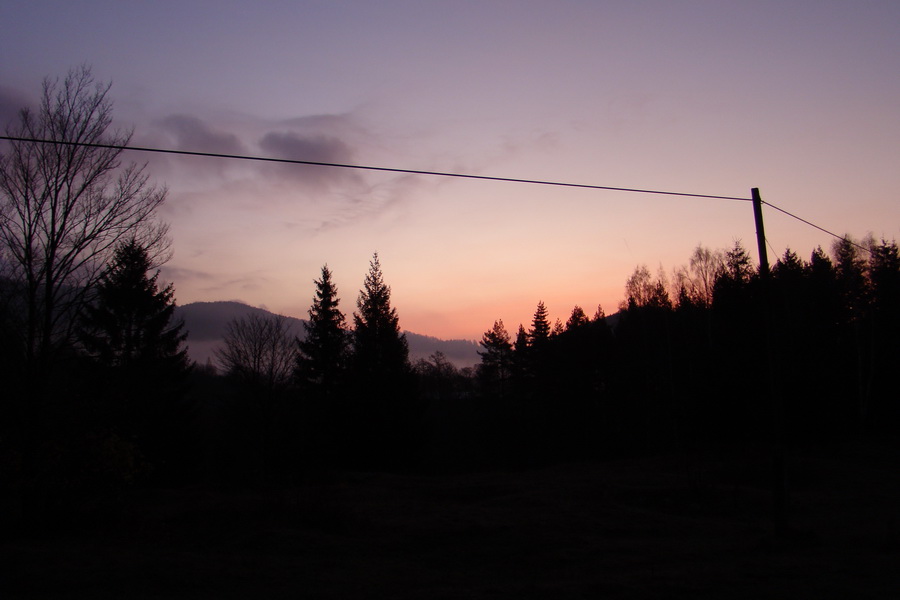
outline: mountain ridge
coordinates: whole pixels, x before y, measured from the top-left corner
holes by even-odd
[[[211,363],[216,364],[215,351],[222,343],[230,320],[253,314],[268,316],[277,314],[268,310],[232,300],[228,301],[196,302],[176,306],[174,318],[183,321],[188,335],[187,341],[189,357],[199,364]],[[436,337],[404,331],[408,341],[410,352],[410,360],[426,359],[436,352],[442,352],[449,361],[459,368],[475,366],[481,359],[477,353],[479,347],[476,341],[458,339],[444,340]],[[301,338],[306,334],[303,326],[305,320],[290,316],[282,315],[287,320],[289,329],[294,336]]]

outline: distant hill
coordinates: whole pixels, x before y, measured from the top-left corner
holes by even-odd
[[[272,315],[269,311],[233,301],[221,301],[217,302],[197,302],[176,307],[175,318],[184,320],[188,336],[188,352],[192,360],[204,365],[209,360],[216,364],[214,350],[222,344],[228,321],[251,314]],[[409,345],[411,361],[426,358],[439,351],[443,353],[447,359],[460,368],[477,364],[481,358],[476,354],[479,347],[476,342],[467,340],[446,340],[405,331]],[[304,334],[303,320],[292,317],[285,317],[294,335],[301,338]]]

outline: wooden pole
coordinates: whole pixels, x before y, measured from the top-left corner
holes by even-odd
[[[765,365],[769,398],[772,409],[772,514],[775,536],[784,536],[787,532],[787,469],[786,464],[784,398],[777,389],[774,379],[774,372],[772,362],[772,333],[770,300],[769,296],[770,274],[766,246],[761,197],[758,188],[752,188],[751,192],[756,226],[756,232],[760,263],[759,271],[760,279],[760,298],[762,306],[765,336],[765,355],[758,358]]]
[[[766,248],[764,227],[761,204],[762,204],[760,193],[758,188],[752,188],[751,192],[756,226],[756,233],[760,262],[760,277],[767,287],[769,275],[769,267]]]

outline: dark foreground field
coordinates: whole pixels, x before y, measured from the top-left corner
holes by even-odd
[[[761,454],[722,458],[687,456],[569,465],[516,472],[447,475],[335,474],[285,491],[231,492],[200,489],[140,492],[120,504],[97,508],[61,533],[5,535],[0,542],[0,598],[174,598],[178,597],[405,598],[900,598],[900,481],[896,451],[873,445],[853,445],[830,451],[798,452],[792,458],[791,524],[796,533],[786,539],[773,539],[768,521],[770,500]]]

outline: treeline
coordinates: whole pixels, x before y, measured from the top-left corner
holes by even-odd
[[[133,238],[119,244],[79,315],[69,345],[58,346],[52,369],[34,381],[31,369],[5,370],[11,396],[4,402],[2,461],[4,484],[25,493],[33,507],[67,502],[81,494],[141,485],[204,483],[233,486],[287,484],[333,469],[425,469],[512,468],[551,462],[689,450],[727,451],[769,441],[778,433],[790,444],[831,444],[859,435],[892,435],[900,420],[892,378],[899,327],[900,259],[896,243],[835,243],[832,259],[818,248],[806,262],[789,249],[773,266],[767,288],[740,244],[725,252],[699,247],[671,279],[639,266],[625,284],[626,300],[610,318],[598,307],[591,317],[576,305],[566,321],[551,322],[546,305],[538,303],[532,322],[511,335],[500,319],[481,337],[481,362],[475,369],[458,369],[439,354],[412,364],[377,254],[372,259],[349,324],[328,268],[323,266],[302,339],[294,338],[281,317],[248,316],[231,322],[216,367],[187,364],[183,326],[173,321],[174,289],[159,286],[147,249]],[[3,351],[13,365],[16,348],[6,336]]]
[[[483,336],[482,362],[477,372],[482,396],[508,405],[524,424],[518,446],[540,455],[573,457],[695,449],[737,449],[756,442],[782,441],[788,444],[831,444],[855,435],[891,435],[900,423],[895,376],[900,315],[900,260],[895,242],[857,244],[845,238],[834,245],[832,258],[818,248],[807,262],[788,249],[772,268],[770,281],[764,282],[740,243],[725,252],[697,247],[686,266],[676,270],[671,279],[661,272],[654,278],[646,267],[638,267],[626,283],[626,296],[612,326],[600,309],[591,320],[576,306],[565,324],[550,324],[545,306],[539,302],[529,330],[520,325],[513,338],[499,321]]]
[[[626,283],[626,300],[610,318],[599,307],[591,318],[577,305],[566,320],[551,322],[546,306],[539,302],[529,327],[520,325],[513,336],[499,319],[482,337],[481,363],[474,369],[458,369],[439,354],[411,364],[376,254],[349,326],[327,267],[323,268],[309,315],[305,340],[293,342],[273,318],[260,339],[283,351],[280,359],[257,361],[254,369],[237,359],[239,346],[248,346],[246,331],[266,327],[250,319],[233,323],[220,356],[228,386],[231,426],[212,442],[221,478],[290,477],[328,468],[507,468],[557,461],[689,450],[728,451],[771,442],[776,435],[789,445],[834,444],[858,435],[890,435],[900,418],[891,378],[896,361],[900,260],[895,242],[835,243],[832,259],[818,248],[806,262],[789,250],[775,263],[767,286],[739,243],[726,252],[697,247],[689,262],[670,278],[639,266]],[[223,410],[223,404],[209,397],[204,404]]]
[[[522,325],[512,334],[499,319],[482,337],[481,363],[472,382],[446,365],[423,368],[431,389],[473,399],[465,411],[460,401],[437,429],[455,428],[458,448],[449,459],[512,465],[552,460],[697,450],[727,452],[782,443],[789,445],[835,445],[856,436],[892,437],[900,423],[895,374],[898,361],[897,341],[900,330],[900,259],[896,242],[867,240],[859,245],[848,238],[835,242],[830,257],[819,247],[805,261],[789,248],[774,264],[765,282],[740,243],[725,251],[696,247],[687,264],[668,275],[639,266],[625,284],[626,299],[608,319],[599,307],[591,318],[577,305],[565,322],[552,322],[543,303],[538,304],[529,328]]]

